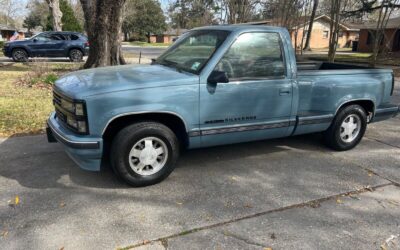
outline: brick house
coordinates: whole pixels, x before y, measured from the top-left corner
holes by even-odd
[[[331,18],[325,15],[322,15],[315,18],[314,20],[310,43],[310,48],[315,49],[328,48],[329,46],[330,24]],[[339,41],[338,41],[339,47],[350,47],[353,41],[357,41],[359,34],[359,28],[352,24],[340,23]],[[305,43],[306,35],[305,33],[303,38],[303,33],[307,32],[310,18],[305,16],[300,18],[298,22],[299,24],[291,29],[290,34],[291,34],[292,42],[294,47],[300,48],[300,47],[304,38],[303,44]],[[252,22],[245,24],[258,25],[262,25],[279,26],[279,22],[272,20],[266,20],[262,21]],[[297,31],[297,37],[296,34],[296,29]]]
[[[12,36],[13,36],[16,31],[18,32],[18,36],[17,40],[21,40],[25,39],[25,33],[21,30],[17,30],[16,28],[6,25],[0,24],[0,33],[2,40],[7,41],[9,41]]]
[[[381,49],[385,49],[389,52],[395,52],[400,51],[400,17],[389,19],[386,28],[384,32],[384,37],[381,42]],[[370,23],[366,24],[360,26],[360,33],[358,49],[359,52],[373,52],[374,34],[376,31],[377,23]]]
[[[187,31],[187,29],[168,29],[167,31],[162,34],[157,35],[155,34],[150,35],[150,43],[172,43],[175,38],[179,37],[179,36]]]

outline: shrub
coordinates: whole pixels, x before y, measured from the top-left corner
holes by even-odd
[[[0,41],[0,48],[1,50],[4,46],[5,41],[4,43],[4,41]]]
[[[58,78],[58,76],[57,75],[53,73],[50,73],[46,75],[43,78],[43,82],[50,85],[53,85]]]

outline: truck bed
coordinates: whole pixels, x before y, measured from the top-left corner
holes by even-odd
[[[375,68],[367,66],[357,65],[344,64],[340,63],[318,62],[312,61],[299,61],[297,63],[298,75],[301,76],[327,75],[337,76],[338,75],[349,75],[368,74],[366,75],[373,74],[387,74],[391,75],[392,71],[391,69]]]

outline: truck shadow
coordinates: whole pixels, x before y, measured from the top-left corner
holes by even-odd
[[[20,185],[25,187],[42,189],[47,188],[57,188],[69,186],[77,186],[103,188],[109,189],[130,188],[116,177],[108,163],[104,163],[100,172],[91,172],[80,169],[66,154],[60,144],[48,144],[44,135],[34,136],[13,137],[0,141],[0,177],[17,181]],[[284,152],[293,150],[312,151],[323,151],[328,150],[320,144],[321,139],[318,134],[311,135],[246,143],[202,149],[192,150],[183,152],[176,168],[172,175],[184,169],[197,169],[215,164],[215,168],[222,168],[224,172],[229,173],[231,166],[224,163],[234,161],[243,163],[250,157],[267,156],[279,152]],[[246,171],[251,171],[251,166],[249,166]],[[171,181],[171,177],[166,180],[164,181]]]

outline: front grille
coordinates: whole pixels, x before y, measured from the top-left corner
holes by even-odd
[[[61,99],[62,99],[60,95],[53,91],[53,104],[56,104],[61,105]]]

